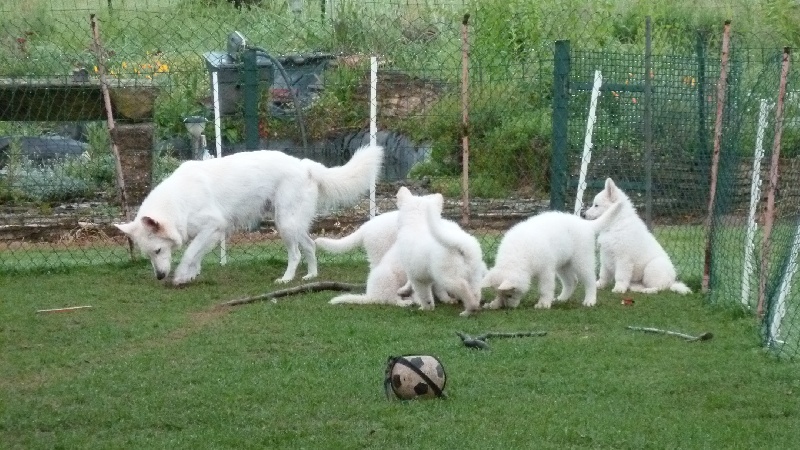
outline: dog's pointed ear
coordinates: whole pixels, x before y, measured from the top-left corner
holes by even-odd
[[[607,195],[607,197],[613,202],[617,201],[616,200],[617,195],[617,189],[616,185],[612,179],[611,178],[607,178],[605,184],[605,188]]]
[[[135,228],[135,223],[133,222],[127,222],[129,223],[118,224],[114,224],[116,228],[117,228],[125,234],[131,236]]]
[[[398,191],[396,195],[397,201],[398,201],[398,205],[405,199],[411,196],[411,192],[405,186],[401,186]]]
[[[497,288],[498,291],[512,291],[516,288],[513,285],[513,283],[507,280],[504,280]]]
[[[148,216],[142,216],[141,221],[144,225],[150,232],[155,234],[162,230],[162,226],[159,222]]]
[[[437,213],[441,213],[443,210],[443,205],[444,201],[443,199],[443,195],[439,193],[437,193],[432,195],[432,203]]]

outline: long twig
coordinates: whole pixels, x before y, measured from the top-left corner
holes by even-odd
[[[324,281],[300,285],[295,287],[278,290],[250,297],[231,300],[220,304],[219,307],[227,307],[253,303],[259,301],[268,300],[297,294],[324,291],[328,290],[339,291],[351,291],[364,289],[365,285],[344,283],[329,281]]]
[[[653,333],[662,334],[679,337],[684,339],[690,342],[697,341],[703,341],[708,340],[713,338],[713,334],[709,332],[705,332],[699,335],[695,336],[679,332],[660,329],[656,328],[648,327],[644,327],[628,326],[627,328],[631,330],[637,331],[641,331],[649,333]]]

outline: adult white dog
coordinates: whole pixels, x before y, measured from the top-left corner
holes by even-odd
[[[421,309],[434,309],[434,301],[432,289],[434,283],[442,291],[463,302],[464,310],[460,315],[466,316],[480,309],[481,288],[480,283],[486,269],[480,244],[474,237],[459,227],[447,226],[441,216],[443,205],[443,198],[441,194],[432,194],[425,196],[415,196],[405,187],[401,187],[397,194],[397,200],[399,212],[398,233],[396,244],[399,258],[411,284],[415,303],[419,304]]]
[[[281,152],[268,150],[236,153],[222,158],[185,162],[146,197],[132,222],[116,225],[149,257],[157,279],[163,279],[170,274],[172,252],[189,242],[173,278],[173,284],[178,285],[192,281],[200,272],[202,258],[228,233],[272,213],[277,229],[288,251],[288,264],[285,273],[275,282],[287,282],[293,280],[302,255],[306,261],[308,271],[303,280],[318,276],[314,242],[309,234],[310,225],[317,214],[336,207],[346,206],[355,202],[369,189],[371,181],[377,177],[383,161],[383,148],[379,146],[364,146],[356,151],[349,162],[342,166],[329,168],[308,159],[299,159]]]
[[[341,253],[361,248],[365,250],[370,269],[367,281],[365,294],[342,294],[331,299],[330,304],[382,304],[408,306],[414,304],[413,300],[405,298],[412,294],[412,289],[400,260],[398,248],[395,244],[397,239],[399,211],[391,211],[376,216],[363,224],[351,234],[338,239],[323,237],[316,238],[315,242],[318,248],[335,253]],[[435,282],[432,289],[436,299],[447,304],[457,302]],[[447,229],[447,233],[459,233],[463,231],[455,222],[442,219],[441,226]]]
[[[596,233],[611,223],[612,217],[619,211],[615,208],[596,221],[585,220],[575,215],[557,211],[548,211],[532,217],[514,226],[506,232],[499,245],[495,264],[483,280],[483,287],[494,288],[496,292],[495,299],[484,307],[490,309],[515,308],[530,289],[532,278],[538,279],[539,297],[536,308],[550,308],[554,299],[557,277],[563,286],[557,300],[564,301],[570,298],[579,282],[584,286],[583,306],[592,306],[596,305],[595,259]]]
[[[638,215],[630,199],[621,189],[617,187],[611,178],[606,178],[604,189],[595,196],[591,207],[585,211],[584,216],[588,219],[594,219],[600,216],[613,205],[620,204],[621,208],[611,225],[597,236],[600,249],[600,271],[596,286],[602,289],[613,280],[615,284],[612,291],[616,293],[623,293],[629,290],[642,293],[654,293],[664,290],[669,290],[682,294],[687,294],[692,292],[684,283],[677,281],[676,270],[668,255]]]

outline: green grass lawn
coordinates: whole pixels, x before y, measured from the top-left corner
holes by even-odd
[[[791,448],[796,445],[800,414],[800,366],[795,362],[777,360],[761,350],[755,320],[733,311],[705,306],[701,295],[634,296],[634,306],[623,306],[618,295],[602,291],[597,308],[582,308],[577,297],[548,311],[535,310],[530,295],[516,311],[488,311],[469,318],[459,317],[460,307],[444,305],[431,312],[380,306],[332,306],[326,303],[336,293],[324,292],[222,309],[216,307],[223,301],[279,289],[272,281],[283,273],[284,261],[254,261],[221,266],[207,263],[198,282],[177,290],[155,281],[148,263],[141,261],[119,266],[90,266],[48,275],[22,273],[0,279],[0,396],[0,448],[460,448]],[[439,356],[447,371],[447,399],[404,402],[386,400],[382,388],[386,357],[412,352]],[[477,334],[490,331],[547,331],[547,336],[491,340],[489,352],[464,348],[455,331]],[[363,263],[335,262],[322,265],[320,280],[362,282],[367,272]],[[671,337],[626,330],[627,325],[651,326],[697,334],[707,331],[715,333],[711,341],[690,343]],[[45,314],[38,309],[92,304],[93,309]]]

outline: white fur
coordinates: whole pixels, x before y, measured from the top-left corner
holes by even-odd
[[[409,306],[414,304],[414,300],[403,298],[398,291],[408,280],[404,269],[400,263],[398,247],[394,245],[370,271],[367,280],[365,294],[345,294],[337,296],[330,300],[330,304],[382,304],[402,306]]]
[[[491,309],[506,307],[515,308],[530,289],[532,278],[538,279],[539,297],[536,308],[550,308],[554,298],[556,276],[560,281],[563,289],[556,300],[565,301],[571,297],[579,281],[584,287],[583,306],[594,306],[596,302],[595,271],[595,255],[596,235],[600,228],[608,224],[608,220],[587,221],[571,214],[555,211],[548,211],[532,217],[514,226],[506,232],[499,246],[495,264],[483,280],[483,287],[495,288],[496,298],[484,307]],[[610,216],[618,211],[609,211]]]
[[[334,253],[342,253],[361,247],[365,250],[370,269],[375,267],[394,244],[397,237],[397,223],[399,215],[398,211],[391,211],[376,216],[364,223],[355,231],[349,235],[338,239],[319,237],[315,239],[316,245],[322,249]]]
[[[596,286],[602,289],[613,280],[615,284],[612,291],[616,293],[623,293],[629,290],[642,293],[655,293],[667,289],[682,294],[687,294],[692,292],[684,283],[677,281],[675,269],[668,255],[648,229],[646,225],[638,215],[629,197],[609,178],[605,181],[605,188],[595,195],[592,206],[583,213],[587,219],[595,219],[614,204],[620,204],[621,208],[612,224],[597,237],[600,250],[600,271]]]
[[[414,196],[406,187],[401,187],[396,195],[399,211],[397,245],[400,260],[412,286],[414,299],[421,309],[433,309],[434,305],[432,288],[435,282],[438,288],[461,301],[465,308],[461,315],[465,316],[480,309],[480,280],[485,271],[481,247],[475,238],[461,229],[445,225],[445,221],[440,217],[443,205],[443,198],[440,193],[423,196]]]
[[[238,153],[221,158],[185,162],[146,197],[132,222],[116,225],[119,229],[130,237],[150,259],[157,278],[162,280],[171,273],[171,252],[189,243],[175,272],[173,283],[179,285],[191,281],[200,273],[202,258],[227,234],[239,227],[247,225],[271,212],[288,252],[288,266],[283,276],[276,282],[288,282],[294,278],[302,254],[309,270],[304,280],[318,276],[314,242],[309,235],[309,228],[318,212],[353,203],[368,190],[371,180],[377,177],[383,160],[383,147],[366,145],[358,150],[346,165],[331,168],[307,159],[299,159],[281,152],[267,150]]]
[[[348,303],[353,304],[386,304],[402,306],[409,306],[415,302],[405,298],[413,293],[404,269],[400,262],[397,246],[394,245],[397,240],[399,211],[391,211],[379,215],[362,224],[356,231],[344,237],[336,239],[322,237],[316,238],[315,242],[319,248],[335,253],[340,253],[364,247],[370,267],[365,294],[344,294],[333,298],[329,303],[334,304]],[[434,283],[433,290],[436,297],[439,301],[451,303],[457,302]],[[442,226],[452,231],[460,231],[460,227],[454,222],[443,220]]]

